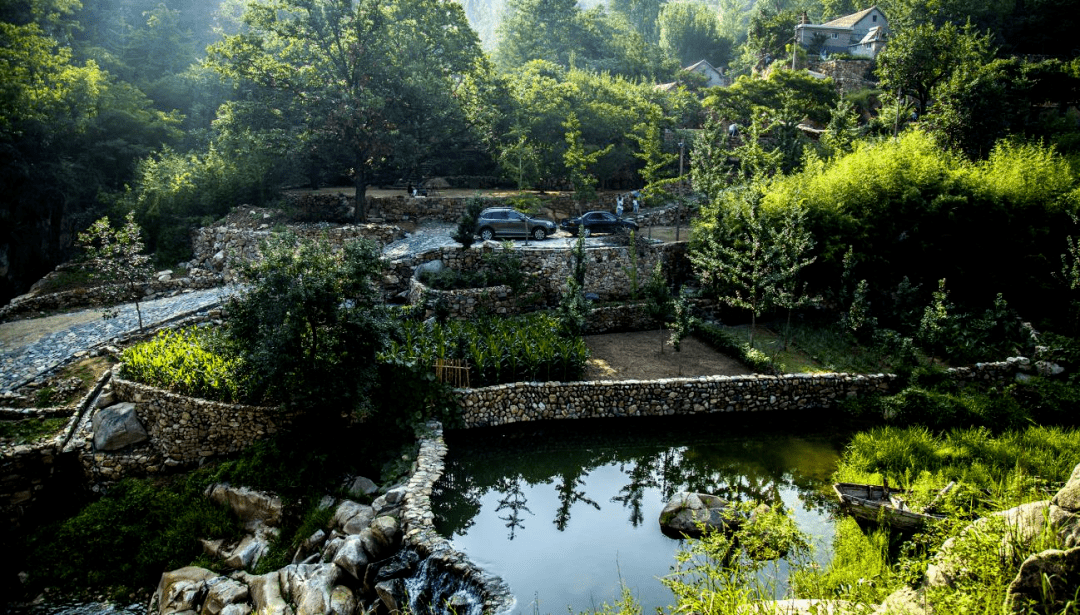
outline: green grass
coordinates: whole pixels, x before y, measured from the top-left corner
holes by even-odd
[[[67,417],[57,418],[42,418],[36,417],[11,421],[0,421],[0,440],[15,445],[31,444],[55,434],[63,428],[67,421]]]

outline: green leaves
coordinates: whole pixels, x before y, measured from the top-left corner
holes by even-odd
[[[252,394],[244,380],[242,362],[236,355],[229,352],[221,336],[208,329],[192,327],[175,331],[163,330],[148,341],[126,348],[121,355],[124,366],[123,376],[132,380],[185,395],[229,403],[251,401]]]
[[[477,387],[520,381],[569,381],[582,379],[589,353],[581,337],[561,337],[558,320],[543,313],[511,318],[494,318],[475,321],[450,321],[443,325],[409,322],[403,323],[401,338],[394,340],[380,357],[380,361],[402,361],[433,369],[437,359],[452,359],[466,361],[470,369],[470,386]]]

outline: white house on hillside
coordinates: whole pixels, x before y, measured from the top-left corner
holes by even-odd
[[[822,54],[846,53],[859,57],[875,58],[886,43],[889,32],[888,22],[883,12],[878,7],[874,6],[862,11],[832,20],[823,24],[810,24],[804,12],[802,23],[796,25],[796,41],[805,48],[811,48],[820,44]]]
[[[716,68],[707,61],[703,59],[690,66],[684,67],[684,71],[692,72],[703,75],[706,78],[705,87],[728,86],[732,83],[730,79],[722,70]],[[673,82],[656,85],[657,89],[664,91],[669,91],[678,87],[679,82]]]

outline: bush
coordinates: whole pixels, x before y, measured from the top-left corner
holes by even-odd
[[[736,358],[749,368],[758,373],[779,373],[780,369],[767,355],[745,343],[740,342],[736,337],[714,324],[702,322],[696,322],[693,327],[694,335],[716,350]]]
[[[884,417],[888,422],[900,425],[920,425],[935,429],[982,426],[1000,430],[1021,426],[1027,422],[1028,417],[1024,410],[1013,396],[996,389],[981,390],[975,386],[966,387],[953,392],[929,389],[911,385],[896,395],[880,398],[880,407]]]
[[[239,354],[252,390],[262,391],[294,408],[314,411],[324,418],[367,412],[368,395],[375,384],[375,356],[383,348],[390,326],[376,280],[383,267],[378,248],[370,241],[356,240],[337,250],[325,240],[305,240],[289,234],[271,237],[262,248],[264,260],[246,265],[242,277],[249,286],[244,293],[229,300],[227,334]]]
[[[207,328],[191,327],[175,331],[163,330],[149,340],[127,348],[122,353],[121,358],[124,363],[122,375],[131,380],[184,395],[229,403],[252,400],[252,393],[246,382],[241,360],[231,352],[221,335]]]
[[[46,586],[71,588],[112,589],[120,593],[156,586],[162,572],[187,565],[202,552],[198,538],[233,538],[239,535],[241,524],[228,509],[209,501],[192,484],[182,482],[166,487],[143,480],[126,479],[111,487],[107,496],[89,505],[72,518],[41,529],[28,541],[30,582],[36,587]]]

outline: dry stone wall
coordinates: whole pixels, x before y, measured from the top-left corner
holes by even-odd
[[[188,265],[193,269],[208,271],[220,276],[226,282],[236,281],[238,269],[242,263],[261,259],[260,245],[271,236],[272,230],[268,229],[254,230],[227,225],[200,228],[193,236],[193,258]],[[404,231],[395,226],[376,224],[337,226],[325,224],[289,226],[290,231],[300,236],[312,239],[325,237],[331,244],[340,245],[358,238],[366,238],[383,246],[404,236]]]
[[[714,376],[666,379],[651,381],[605,381],[530,383],[517,383],[460,391],[459,397],[464,423],[468,428],[494,426],[526,421],[705,414],[718,412],[793,411],[830,407],[839,399],[888,392],[897,380],[895,375],[856,375],[842,374],[779,376],[756,375],[748,376]]]
[[[864,89],[874,87],[873,74],[874,61],[867,59],[850,59],[846,60],[837,60],[815,61],[809,63],[809,70],[821,73],[832,78],[841,94],[847,94]]]
[[[483,613],[507,613],[513,605],[514,599],[511,591],[503,580],[486,573],[470,561],[466,555],[452,548],[450,542],[435,530],[431,499],[432,489],[444,472],[444,461],[447,449],[443,437],[442,426],[434,421],[427,424],[426,431],[419,439],[419,450],[417,459],[406,487],[401,516],[403,539],[405,546],[416,550],[429,559],[428,565],[435,566],[439,574],[448,574],[460,579],[479,591]]]
[[[521,270],[529,273],[533,281],[524,294],[530,301],[520,302],[521,297],[506,293],[506,288],[480,289],[473,291],[434,291],[416,281],[412,276],[419,265],[438,260],[448,269],[472,272],[483,267],[485,255],[502,249],[496,242],[483,242],[465,250],[455,247],[444,247],[391,263],[390,279],[403,287],[391,289],[391,292],[405,292],[414,303],[427,292],[431,296],[442,296],[459,311],[451,310],[453,316],[470,316],[482,306],[494,307],[494,313],[516,313],[526,309],[558,305],[573,265],[573,257],[566,245],[544,244],[528,247],[514,247],[522,259]],[[624,300],[631,296],[633,264],[629,246],[602,246],[585,249],[587,271],[584,290],[600,301]],[[637,257],[638,286],[643,288],[658,259],[665,271],[678,271],[685,268],[686,243],[671,244],[650,244]]]
[[[747,376],[712,376],[641,381],[527,382],[457,390],[465,428],[497,426],[526,421],[705,414],[722,412],[799,411],[831,407],[837,402],[848,398],[893,392],[901,382],[895,374],[799,374],[775,376],[758,374]],[[963,380],[1008,381],[1025,368],[1027,359],[1012,358],[1004,362],[978,364],[974,366],[949,370],[948,377]]]
[[[67,291],[38,295],[33,292],[12,299],[9,304],[0,308],[0,321],[21,316],[34,316],[38,314],[69,310],[75,308],[96,307],[114,303],[109,296],[117,285],[80,288]],[[202,272],[192,272],[192,275],[180,278],[173,278],[166,276],[142,286],[138,300],[147,301],[163,297],[179,295],[187,290],[196,290],[216,287],[222,284],[222,277]],[[135,295],[130,295],[129,299],[135,299]]]
[[[279,431],[290,423],[294,417],[279,408],[229,404],[182,396],[153,387],[114,377],[112,387],[117,400],[136,403],[136,415],[149,434],[152,447],[160,453],[164,466],[177,466],[197,463],[210,457],[238,452],[255,442]]]

